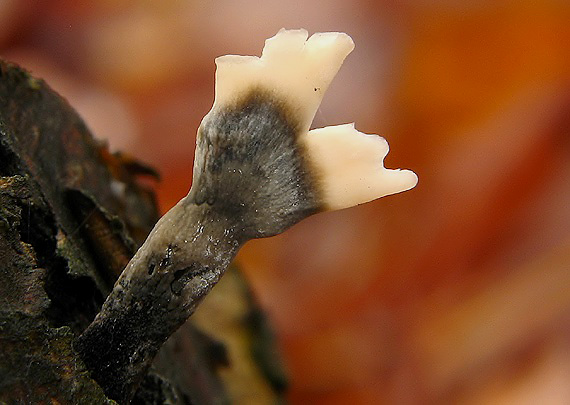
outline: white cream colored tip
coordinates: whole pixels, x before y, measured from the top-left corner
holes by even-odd
[[[417,175],[410,170],[388,169],[384,167],[384,159],[389,149],[385,139],[377,135],[367,135],[356,130],[353,123],[316,129],[308,131],[324,94],[346,57],[354,48],[354,43],[348,34],[335,32],[317,33],[309,37],[306,29],[290,30],[281,29],[275,36],[267,39],[261,57],[228,55],[217,58],[215,99],[211,113],[219,109],[230,108],[254,91],[266,93],[274,100],[285,105],[299,125],[299,141],[305,145],[312,168],[317,171],[316,175],[324,201],[325,208],[333,210],[358,205],[388,195],[405,191],[414,187],[418,181]]]
[[[388,142],[378,135],[370,134],[365,134],[356,130],[353,123],[310,130],[302,139],[307,149],[310,161],[315,168],[326,208],[332,210],[346,208],[367,202],[384,196],[401,192],[411,189],[418,183],[418,177],[413,171],[398,169],[386,169],[383,162],[389,150]]]
[[[299,119],[302,130],[308,130],[324,94],[346,57],[354,49],[354,43],[348,34],[338,32],[316,33],[309,38],[306,29],[290,30],[281,29],[276,35],[266,40],[261,57],[229,55],[217,57],[215,100],[213,108],[226,106],[236,102],[252,89],[261,89],[286,102]]]

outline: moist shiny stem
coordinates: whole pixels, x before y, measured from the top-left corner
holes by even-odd
[[[128,264],[93,322],[75,342],[75,346],[93,377],[103,388],[108,396],[123,404],[129,402],[159,349],[166,339],[179,328],[194,311],[197,305],[218,281],[244,241],[241,239],[239,226],[226,218],[215,214],[207,204],[197,205],[185,198],[160,219],[142,246]]]

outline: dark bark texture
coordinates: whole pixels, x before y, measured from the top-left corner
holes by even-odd
[[[158,218],[153,193],[136,183],[140,175],[153,175],[152,170],[123,156],[109,153],[104,143],[94,140],[82,121],[68,104],[42,81],[34,78],[19,67],[0,61],[0,403],[27,403],[96,404],[113,403],[91,377],[88,369],[73,349],[72,342],[93,320],[117,278]],[[229,367],[231,362],[223,344],[201,332],[188,322],[166,344],[138,390],[132,403],[224,403],[232,400],[217,372],[220,367]],[[270,367],[266,375],[272,375],[276,384],[267,383],[277,391],[284,386],[282,373]],[[252,333],[252,342],[260,334]]]

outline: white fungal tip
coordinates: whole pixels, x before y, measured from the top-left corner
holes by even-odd
[[[213,109],[233,104],[253,89],[263,90],[283,101],[293,110],[300,123],[300,129],[304,131],[308,130],[325,92],[346,57],[354,49],[354,43],[348,34],[334,32],[313,34],[309,39],[306,29],[290,30],[281,29],[276,35],[266,40],[261,57],[228,55],[217,58],[215,101]]]
[[[310,163],[314,168],[321,191],[326,209],[332,210],[345,208],[364,203],[384,196],[401,192],[411,189],[418,183],[418,177],[413,171],[398,169],[386,169],[383,162],[388,152],[389,148],[387,141],[378,135],[365,134],[356,130],[353,123],[310,130],[301,140],[305,145]]]
[[[290,30],[281,29],[276,35],[266,40],[261,57],[228,55],[217,58],[215,100],[211,113],[217,110],[232,109],[254,92],[262,94],[277,108],[283,107],[295,125],[295,130],[298,135],[297,141],[303,145],[309,165],[308,170],[315,179],[325,209],[342,209],[413,188],[418,182],[417,174],[409,170],[384,168],[384,159],[388,152],[388,143],[380,136],[361,133],[354,128],[354,124],[332,126],[308,131],[324,94],[346,57],[354,49],[354,43],[348,34],[335,32],[317,33],[309,37],[306,29]]]

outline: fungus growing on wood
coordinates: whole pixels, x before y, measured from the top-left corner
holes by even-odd
[[[306,217],[321,211],[345,208],[412,188],[417,182],[417,176],[409,170],[390,170],[383,167],[383,160],[388,151],[387,142],[379,136],[360,133],[350,124],[308,130],[324,93],[354,44],[349,36],[343,33],[318,33],[309,38],[306,30],[282,30],[267,40],[261,57],[228,55],[217,58],[215,100],[212,109],[204,118],[198,130],[193,180],[190,192],[158,221],[145,242],[125,268],[96,318],[76,341],[75,346],[94,377],[110,397],[121,402],[129,401],[161,345],[193,312],[200,301],[217,282],[241,246],[250,239],[278,234]]]

